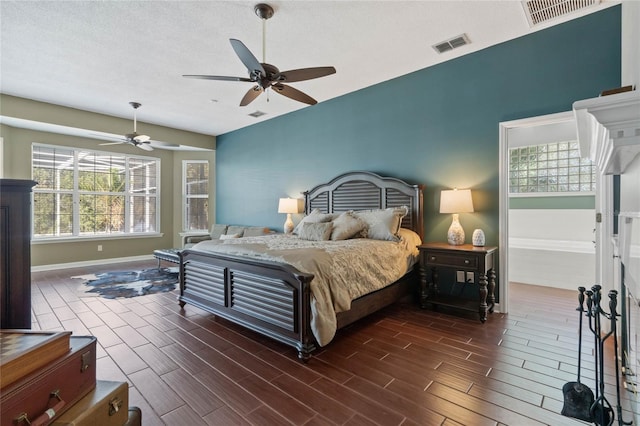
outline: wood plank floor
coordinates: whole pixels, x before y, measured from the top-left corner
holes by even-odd
[[[563,384],[576,379],[577,357],[577,292],[514,284],[511,289],[511,312],[507,315],[495,313],[482,325],[475,315],[419,309],[416,304],[396,304],[339,332],[334,342],[317,352],[307,365],[298,361],[293,350],[187,305],[182,311],[176,301],[176,292],[125,299],[110,300],[98,297],[82,297],[80,280],[69,277],[91,273],[154,267],[153,261],[32,273],[33,329],[72,331],[74,335],[95,335],[98,339],[97,379],[127,381],[130,386],[130,403],[143,409],[143,425],[475,425],[582,425],[586,423],[561,416]],[[594,389],[593,335],[586,333],[583,345],[583,382]],[[612,405],[616,405],[612,344],[608,344],[605,394]],[[625,410],[630,406],[625,390],[621,391]]]

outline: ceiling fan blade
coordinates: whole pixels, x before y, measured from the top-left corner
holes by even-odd
[[[150,140],[149,143],[153,146],[157,148],[177,148],[181,146],[178,144],[160,141],[154,140]]]
[[[209,80],[228,81],[252,82],[256,81],[245,77],[220,76],[206,75],[182,75],[187,78],[202,79]]]
[[[236,53],[239,58],[247,68],[252,78],[256,76],[255,81],[259,78],[255,74],[259,74],[264,77],[266,73],[262,65],[245,45],[240,41],[236,39],[230,39],[232,47]]]
[[[103,143],[99,144],[100,146],[111,145],[122,144],[129,143],[128,141],[122,140],[123,141],[113,142]]]
[[[140,144],[136,144],[136,146],[146,151],[153,151],[153,147],[151,147],[151,145],[147,143],[138,143]]]
[[[247,92],[240,102],[240,106],[246,106],[259,96],[263,91],[262,87],[258,85],[257,85],[247,91]]]
[[[271,86],[275,92],[294,100],[305,103],[310,105],[314,105],[318,102],[306,94],[290,86],[279,83]]]
[[[285,82],[295,82],[313,79],[330,75],[336,73],[335,67],[330,66],[328,67],[318,67],[298,69],[280,72],[274,76],[274,80]]]

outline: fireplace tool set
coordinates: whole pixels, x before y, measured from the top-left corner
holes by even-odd
[[[578,297],[579,305],[576,309],[579,313],[578,362],[577,381],[566,383],[563,388],[564,403],[561,414],[567,416],[594,423],[598,426],[612,426],[617,413],[618,426],[633,424],[623,420],[620,393],[620,375],[617,356],[618,352],[618,340],[616,323],[618,314],[616,310],[617,306],[617,290],[612,290],[608,293],[609,301],[609,313],[605,312],[601,304],[601,285],[594,285],[591,290],[586,290],[584,286],[578,288],[579,293]],[[584,316],[588,317],[588,326],[594,337],[595,359],[595,393],[586,385],[580,382],[582,346],[582,329]],[[617,403],[615,414],[613,408],[604,393],[605,388],[604,377],[604,342],[613,335]],[[603,333],[602,326],[603,319],[610,322],[610,331]],[[586,296],[586,310],[585,306],[585,294]]]

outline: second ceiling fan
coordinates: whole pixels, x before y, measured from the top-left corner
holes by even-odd
[[[265,30],[266,20],[272,17],[274,13],[273,7],[262,3],[255,6],[254,10],[257,16],[261,18],[263,23],[263,63],[259,62],[251,52],[240,40],[230,39],[232,47],[239,58],[247,68],[250,77],[238,77],[207,75],[183,75],[183,77],[201,79],[227,81],[251,82],[256,83],[244,96],[240,102],[240,106],[246,106],[268,89],[272,88],[275,92],[294,100],[311,105],[317,104],[316,100],[303,92],[283,83],[290,83],[313,79],[330,75],[336,72],[335,68],[331,66],[296,69],[282,72],[274,65],[266,63],[264,58],[265,44]]]

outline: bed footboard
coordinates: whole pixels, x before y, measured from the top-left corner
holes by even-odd
[[[311,353],[316,347],[310,324],[311,319],[310,304],[310,285],[313,275],[301,272],[289,265],[198,251],[185,250],[180,253],[180,294],[178,299],[181,308],[187,303],[243,326],[295,348],[301,360],[307,361]]]

